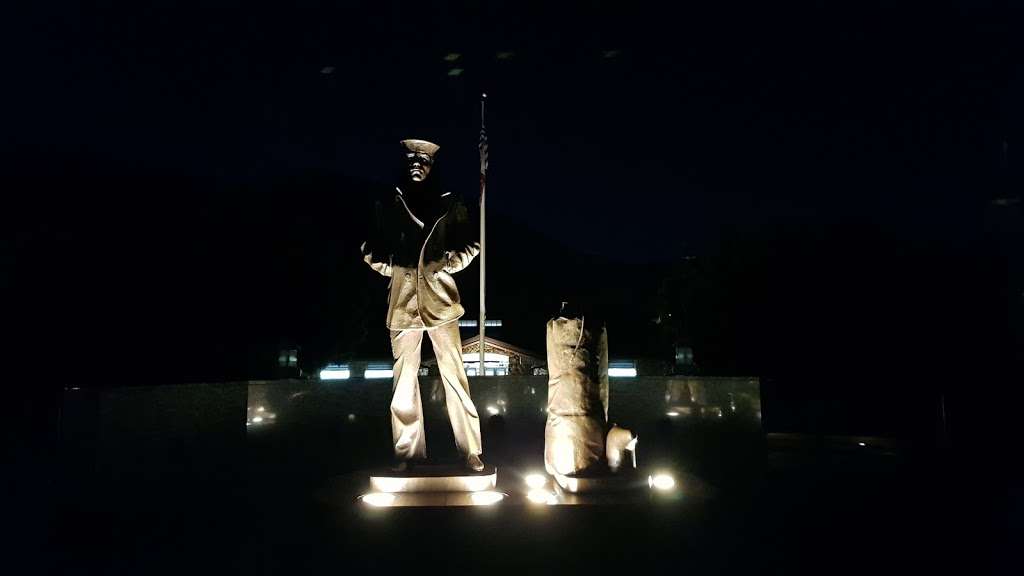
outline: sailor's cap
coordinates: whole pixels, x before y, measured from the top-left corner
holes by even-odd
[[[407,139],[401,141],[402,146],[408,151],[416,153],[422,153],[434,158],[440,146],[429,141],[417,139]]]

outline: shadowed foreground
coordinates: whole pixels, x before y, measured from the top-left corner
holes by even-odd
[[[387,412],[373,409],[387,398],[387,385],[361,390],[362,404],[328,407],[322,399],[303,407],[301,393],[272,425],[244,428],[240,415],[257,400],[273,397],[269,390],[209,388],[172,387],[127,391],[118,400],[85,391],[65,402],[59,533],[60,554],[47,560],[59,572],[118,574],[244,573],[248,574],[337,573],[413,570],[449,571],[493,567],[502,570],[648,570],[709,573],[981,572],[994,567],[997,542],[984,539],[992,526],[991,499],[967,471],[931,456],[923,457],[883,443],[866,445],[816,443],[797,437],[784,444],[738,423],[677,420],[651,413],[648,421],[633,423],[640,434],[640,470],[670,469],[678,476],[680,491],[675,499],[654,496],[642,488],[615,503],[591,506],[534,506],[512,498],[491,508],[373,509],[354,501],[365,469],[388,461]],[[521,491],[521,474],[541,468],[544,414],[512,401],[508,413],[484,421],[485,460],[498,467],[499,491]],[[427,443],[435,460],[452,460],[457,454],[440,403],[427,402]],[[133,407],[152,425],[125,428],[111,413]],[[190,389],[193,396],[178,420],[166,417]]]

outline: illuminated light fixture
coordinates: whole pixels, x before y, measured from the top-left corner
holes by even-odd
[[[356,420],[356,415],[353,413],[349,413],[347,416],[348,421],[350,421],[351,422]]]
[[[252,417],[252,422],[257,423],[259,423],[263,421],[263,419],[261,416],[257,416],[253,418]]]
[[[526,475],[525,482],[530,488],[536,489],[543,488],[548,480],[544,475],[537,473]]]
[[[496,53],[496,58],[499,60],[508,60],[514,57],[515,53],[512,51],[500,51]]]
[[[858,446],[862,447],[866,447],[866,443],[862,442],[858,442]]]
[[[681,414],[679,412],[675,411],[670,411],[666,413],[667,416],[672,417],[677,417]]]
[[[487,409],[488,413],[492,415],[496,415],[500,413],[497,407],[492,406],[488,405],[486,409]]]
[[[543,489],[533,489],[528,492],[527,497],[532,503],[539,504],[552,505],[557,503],[557,498],[555,494]]]
[[[364,377],[368,379],[381,378],[393,378],[393,369],[367,369],[364,374]]]
[[[648,477],[648,483],[651,488],[661,491],[667,491],[672,490],[675,486],[675,480],[670,474],[660,473]]]
[[[325,75],[329,75],[333,73],[335,71],[335,67],[333,66],[325,66],[321,69],[320,73]]]
[[[461,56],[462,55],[459,53],[452,52],[447,54],[443,57],[444,61],[448,62],[452,62],[457,61]]]
[[[322,369],[319,373],[320,380],[335,380],[348,379],[351,377],[351,373],[347,365],[332,365]]]
[[[257,412],[265,412],[265,407],[261,406],[260,405],[257,409]]]
[[[251,426],[251,422],[246,422],[246,426],[249,427],[247,426]]]
[[[378,507],[384,507],[392,505],[395,499],[395,495],[388,493],[370,493],[362,496],[361,501],[371,506]]]
[[[461,68],[451,68],[453,69],[449,70],[447,75],[453,77],[460,76],[464,70]]]
[[[493,505],[501,501],[505,496],[503,493],[494,491],[484,491],[480,492],[474,492],[471,496],[472,502],[477,505]]]

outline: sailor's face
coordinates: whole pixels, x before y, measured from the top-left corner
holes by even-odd
[[[421,182],[425,180],[429,174],[432,166],[432,160],[430,156],[422,153],[408,152],[406,155],[407,165],[407,169],[410,179],[414,182]]]

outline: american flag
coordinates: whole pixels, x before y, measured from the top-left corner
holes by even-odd
[[[484,111],[483,104],[484,100],[482,98],[481,105],[481,127],[478,147],[480,156],[480,172],[481,176],[485,175],[488,164],[488,146],[486,132],[484,122]]]
[[[485,127],[481,126],[479,143],[480,163],[480,171],[481,175],[485,174],[488,166],[488,145]]]

